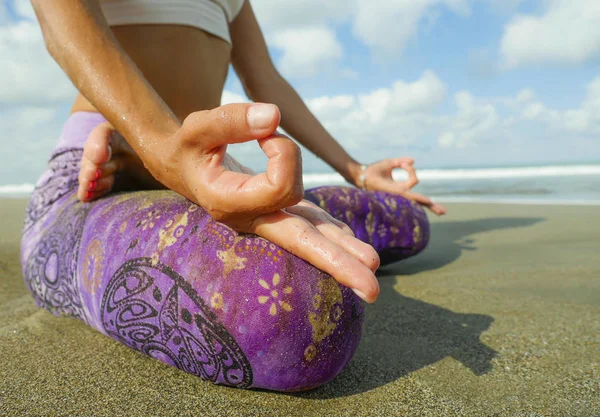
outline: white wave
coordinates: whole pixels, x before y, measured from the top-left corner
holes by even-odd
[[[460,169],[423,169],[417,171],[420,180],[478,180],[491,179],[514,178],[553,177],[600,175],[600,165],[577,165],[573,166],[552,166],[530,167],[506,168]],[[304,183],[307,188],[319,185],[336,185],[347,184],[342,176],[336,173],[305,173],[303,177]],[[25,196],[31,193],[34,188],[34,184],[0,185],[0,195]],[[406,173],[401,171],[394,171],[394,178],[400,180],[406,178]]]
[[[32,192],[34,188],[34,184],[24,183],[26,184],[14,185],[0,185],[0,195],[26,196]]]
[[[476,197],[442,197],[436,198],[435,196],[431,199],[439,203],[458,203],[481,204],[488,204],[533,205],[555,205],[578,206],[600,206],[600,200],[574,199],[555,199],[515,198]]]
[[[600,165],[580,165],[576,166],[551,166],[508,168],[462,169],[426,169],[418,170],[417,174],[420,180],[471,180],[490,179],[513,178],[550,177],[578,176],[593,175],[600,175]],[[326,184],[341,184],[345,182],[343,177],[336,173],[308,173],[303,176],[305,185]],[[393,173],[395,179],[402,179],[406,178],[406,172],[397,171]]]

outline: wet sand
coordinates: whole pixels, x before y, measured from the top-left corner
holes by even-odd
[[[288,394],[240,390],[215,386],[140,354],[95,331],[75,319],[57,317],[36,307],[23,282],[19,262],[19,239],[25,201],[8,199],[0,202],[0,415],[187,415],[374,416],[423,415],[592,416],[600,414],[600,207],[491,205],[449,205],[450,215],[434,221],[432,243],[424,253],[410,260],[383,269],[379,274],[382,292],[376,304],[367,306],[363,340],[354,359],[340,376],[326,386],[308,393]]]

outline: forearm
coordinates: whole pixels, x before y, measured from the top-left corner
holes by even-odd
[[[248,95],[255,101],[267,102],[275,104],[279,107],[282,114],[281,126],[295,139],[341,174],[349,182],[356,185],[361,173],[361,164],[352,158],[345,150],[327,131],[308,108],[297,93],[284,78],[274,71],[272,76],[264,78],[251,87],[246,87]]]
[[[138,155],[143,156],[150,147],[154,154],[179,127],[180,122],[144,77],[131,59],[124,51],[114,37],[103,16],[97,0],[32,0],[40,24],[48,50],[77,88],[126,139]]]

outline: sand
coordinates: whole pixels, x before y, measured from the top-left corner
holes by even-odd
[[[600,415],[600,218],[597,207],[490,205],[449,205],[450,215],[433,221],[433,241],[429,248],[419,256],[380,271],[381,295],[376,304],[367,306],[363,340],[356,355],[344,372],[334,382],[314,391],[295,395],[256,391],[247,391],[215,386],[138,353],[102,335],[73,318],[58,318],[35,306],[22,281],[19,260],[19,238],[25,201],[0,199],[0,415],[172,415],[223,416],[227,415],[332,416],[464,415],[583,416]]]

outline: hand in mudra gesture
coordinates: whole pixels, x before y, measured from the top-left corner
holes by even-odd
[[[379,293],[379,286],[374,274],[379,265],[379,257],[372,247],[355,238],[349,227],[333,218],[321,208],[303,199],[302,167],[300,149],[292,140],[276,132],[281,117],[276,106],[260,104],[232,104],[208,111],[195,112],[186,118],[181,128],[173,135],[157,169],[164,175],[155,175],[162,183],[200,205],[214,218],[240,232],[258,234],[333,276],[337,281],[351,288],[366,301],[373,302]],[[268,159],[266,172],[255,174],[226,153],[228,144],[256,140]]]
[[[363,189],[370,191],[382,191],[402,196],[406,198],[417,202],[425,206],[434,213],[438,215],[442,215],[446,213],[445,207],[439,204],[435,203],[429,198],[421,194],[411,191],[411,189],[420,182],[417,177],[413,158],[401,157],[399,158],[390,158],[382,160],[367,166],[363,173],[362,184]],[[408,173],[408,179],[401,181],[394,180],[392,174],[394,169],[402,169]]]

